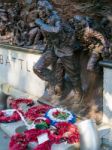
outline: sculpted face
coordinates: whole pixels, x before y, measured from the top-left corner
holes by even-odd
[[[44,7],[39,6],[38,9],[40,19],[41,18],[45,18],[46,16],[46,11]]]
[[[39,17],[41,18],[45,18],[49,16],[50,16],[50,11],[52,11],[52,5],[47,1],[39,1],[38,4],[38,9]]]

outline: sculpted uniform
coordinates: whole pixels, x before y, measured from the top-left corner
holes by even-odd
[[[7,31],[7,25],[9,20],[8,19],[8,13],[4,10],[6,9],[1,8],[3,9],[0,9],[0,35],[5,35]]]
[[[108,42],[104,35],[101,32],[97,31],[97,27],[98,25],[95,26],[94,22],[90,21],[88,17],[80,16],[75,16],[71,21],[70,19],[70,23],[73,28],[75,28],[76,34],[75,33],[76,37],[76,41],[77,41],[81,44],[81,48],[85,51],[85,50],[89,50],[90,54],[90,58],[87,65],[87,70],[94,71],[95,67],[97,63],[101,56],[102,58],[106,57],[109,53],[109,47]]]
[[[72,29],[71,26],[65,23],[62,23],[61,19],[59,17],[56,12],[52,11],[52,13],[48,16],[48,20],[46,21],[45,21],[42,19],[37,19],[36,21],[37,25],[41,27],[42,30],[45,34],[46,39],[47,43],[47,50],[40,59],[35,65],[33,69],[34,69],[34,71],[38,76],[47,81],[49,81],[52,77],[51,70],[47,69],[47,67],[55,61],[56,62],[55,75],[55,79],[53,75],[53,77],[54,81],[56,78],[56,89],[61,89],[58,91],[62,90],[63,84],[64,73],[66,72],[72,82],[73,87],[75,95],[74,99],[78,101],[79,100],[81,99],[82,95],[82,91],[80,77],[80,73],[79,66],[75,64],[74,52],[75,34],[75,30]]]

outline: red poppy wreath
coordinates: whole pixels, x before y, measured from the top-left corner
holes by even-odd
[[[30,129],[32,130],[28,130],[23,133],[24,134],[19,134],[19,133],[12,136],[9,144],[9,150],[27,150],[28,146],[29,143],[32,142],[37,142],[37,146],[33,149],[36,150],[45,150],[43,149],[47,150],[51,150],[51,145],[52,145],[49,140],[42,143],[38,145],[38,137],[44,134],[47,134],[49,137],[49,133],[50,134],[48,130],[44,130]]]
[[[61,123],[57,123],[55,127],[56,127],[56,130],[52,131],[51,132],[50,136],[50,140],[54,143],[58,144],[64,141],[68,141],[66,142],[70,144],[77,143],[79,143],[80,139],[80,137],[77,126],[70,123],[64,122],[59,122]]]
[[[35,119],[39,117],[43,117],[47,111],[51,108],[51,106],[45,105],[37,105],[39,106],[34,106],[28,109],[28,110],[25,115],[26,118],[31,121],[35,121]]]
[[[19,99],[14,99],[10,104],[11,108],[15,109],[19,109],[19,105],[22,104],[27,104],[27,106],[32,106],[33,104],[33,100],[31,99],[21,98],[17,98]]]
[[[28,141],[25,135],[23,134],[18,133],[16,134],[11,137],[11,139],[9,145],[9,150],[27,150]]]
[[[0,123],[8,123],[17,121],[21,119],[19,115],[16,111],[17,110],[10,109],[8,110],[4,110],[0,111]]]

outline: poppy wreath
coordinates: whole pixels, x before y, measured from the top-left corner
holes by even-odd
[[[18,113],[16,112],[16,110],[15,111],[14,110],[2,110],[2,111],[0,111],[0,123],[10,123],[10,122],[16,122],[16,121],[19,121],[21,119]],[[9,113],[9,111],[12,113]],[[9,114],[8,113],[9,113]]]
[[[10,104],[11,108],[16,109],[17,109],[22,113],[23,113],[19,106],[21,105],[19,104],[26,104],[28,106],[32,106],[34,103],[32,99],[20,98],[16,99],[14,99]]]
[[[11,138],[9,145],[9,150],[27,150],[27,148],[28,142],[29,142],[24,134],[16,133],[18,134],[13,135]]]
[[[28,110],[25,115],[26,118],[31,121],[35,121],[35,119],[39,117],[43,117],[47,111],[51,108],[51,106],[45,105],[37,105],[39,106],[34,106],[28,109]]]
[[[76,116],[69,111],[62,108],[53,108],[49,110],[48,111],[45,115],[45,117],[49,119],[51,121],[51,125],[54,125],[59,122],[66,122],[75,123],[76,121]]]
[[[40,117],[36,118],[35,122],[34,120],[35,128],[38,129],[48,129],[50,126],[50,120],[44,117]]]
[[[52,143],[49,141],[47,141],[37,146],[34,150],[51,150]]]
[[[35,129],[31,129],[24,132],[24,133],[29,142],[38,142],[38,138],[37,137],[43,134],[47,133],[49,138],[50,132],[49,130],[43,130]]]
[[[30,142],[36,142],[37,144],[37,146],[33,149],[36,150],[51,150],[52,143],[53,144],[59,144],[64,141],[66,141],[71,144],[79,142],[80,138],[78,130],[76,126],[72,124],[64,122],[60,123],[58,123],[56,124],[56,128],[55,132],[52,132],[46,129],[47,130],[31,129],[26,131],[22,134],[16,134],[11,137],[11,140],[9,144],[9,150],[27,150],[27,147]],[[40,144],[37,143],[39,142],[38,137],[44,134],[47,134],[48,136],[48,140]]]
[[[50,133],[48,130],[44,130],[30,129],[32,130],[28,130],[23,133],[25,134],[22,134],[18,133],[12,136],[9,144],[9,150],[27,150],[28,147],[27,147],[30,142],[37,142],[37,144],[38,144],[38,139],[37,137],[41,135],[46,133],[47,135],[48,133],[48,138]],[[51,145],[52,145],[49,140],[39,145],[36,146],[38,147],[34,148],[34,150],[45,150],[43,149],[47,150],[51,150]]]
[[[57,123],[55,127],[56,127],[56,130],[52,131],[51,132],[50,137],[49,137],[53,144],[54,143],[58,144],[61,143],[63,141],[67,141],[67,143],[71,144],[75,143],[79,143],[80,139],[79,131],[78,130],[77,126],[70,123],[64,122],[59,122],[61,123]]]

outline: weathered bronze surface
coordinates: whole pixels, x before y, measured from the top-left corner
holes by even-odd
[[[38,49],[43,52],[42,56],[37,63],[33,66],[34,73],[42,79],[48,82],[48,87],[46,87],[46,93],[43,98],[48,100],[55,105],[57,104],[65,106],[82,115],[86,115],[89,117],[91,116],[99,121],[101,119],[102,111],[102,71],[98,63],[101,59],[108,59],[110,56],[110,38],[107,32],[112,32],[109,20],[104,18],[99,21],[94,18],[77,14],[72,11],[72,15],[68,16],[63,15],[68,13],[65,9],[69,4],[69,0],[62,2],[61,6],[63,11],[58,13],[55,8],[59,6],[60,1],[58,2],[53,0],[54,8],[50,1],[44,0],[31,0],[10,1],[10,0],[5,3],[3,2],[0,3],[0,43],[8,43],[12,45],[16,45],[21,47],[33,49]],[[108,31],[103,30],[108,27]],[[48,67],[51,66],[51,68]]]
[[[39,49],[42,51],[46,48],[45,47],[44,38],[42,33],[38,26],[35,23],[35,19],[38,18],[38,15],[36,1],[26,1],[23,0],[19,1],[11,1],[1,2],[0,5],[0,43],[8,43],[12,45],[15,45],[28,48]]]

